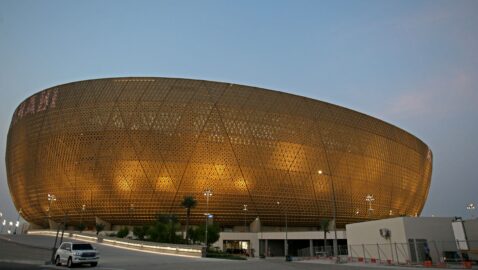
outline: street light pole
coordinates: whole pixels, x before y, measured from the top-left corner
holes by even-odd
[[[9,224],[8,234],[11,234],[12,231],[11,230],[13,226],[13,221],[10,221]]]
[[[82,209],[80,220],[80,224],[84,223],[83,222],[83,216],[86,209],[86,205],[84,204],[83,203],[82,207],[81,211]]]
[[[318,173],[320,175],[327,175],[330,180],[332,189],[333,199],[333,230],[334,234],[333,245],[333,255],[337,257],[338,259],[338,246],[337,239],[336,220],[336,199],[334,183],[331,175],[329,174],[324,173],[322,170],[319,170]]]
[[[206,216],[205,222],[206,220],[205,227],[205,245],[206,251],[205,251],[207,254],[207,247],[208,247],[207,243],[208,229],[208,225],[209,213],[209,209],[208,205],[209,203],[209,199],[213,194],[211,190],[210,189],[206,189],[203,194],[206,196],[206,212],[205,216]]]
[[[470,211],[471,217],[472,220],[474,218],[474,214],[473,213],[476,208],[474,203],[469,203],[466,208],[466,209]]]
[[[248,231],[247,228],[246,221],[247,205],[248,204],[244,204],[244,209],[243,207],[244,215],[244,232]]]
[[[372,194],[367,194],[365,198],[365,201],[367,201],[369,205],[368,211],[370,215],[371,214],[373,213],[371,212],[375,210],[372,207],[372,202],[375,200]]]
[[[6,225],[6,219],[3,219],[2,225],[2,229],[1,229],[0,233],[2,233],[4,228]]]
[[[289,256],[288,249],[288,220],[287,211],[286,211],[280,207],[280,202],[278,201],[276,202],[280,210],[282,210],[284,212],[285,220],[285,240],[284,251],[286,259],[287,260],[289,259],[288,254]]]
[[[20,208],[20,211],[19,209],[17,220],[15,226],[14,233],[12,234],[16,234],[17,233],[17,229],[19,226],[19,222],[20,216],[22,212],[22,208]]]
[[[49,220],[51,217],[51,208],[52,202],[56,201],[56,196],[52,194],[48,194],[47,198],[48,200],[48,210],[47,208],[48,214],[48,221],[47,219],[48,226],[49,228]]]
[[[134,208],[135,206],[132,202],[130,205],[129,212],[130,220],[130,224],[129,222],[130,227],[132,226],[133,214]]]

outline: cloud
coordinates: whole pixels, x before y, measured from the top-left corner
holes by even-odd
[[[432,117],[441,117],[469,112],[478,113],[478,82],[477,78],[466,73],[461,72],[449,77],[438,77],[433,80],[424,83],[410,90],[407,91],[391,100],[383,111],[384,115],[395,118]]]

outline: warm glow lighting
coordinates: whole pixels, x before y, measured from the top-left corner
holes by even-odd
[[[50,201],[56,201],[56,196],[52,194],[48,194],[48,201],[52,202]]]
[[[476,207],[475,207],[474,203],[469,203],[466,208],[468,209],[466,210],[475,210]]]
[[[212,191],[210,189],[206,189],[208,190],[205,190],[203,194],[205,195],[203,196],[209,197],[213,195]]]
[[[178,203],[183,196],[195,196],[198,204],[190,219],[191,225],[212,224],[203,213],[213,213],[215,221],[225,227],[240,230],[245,222],[245,232],[257,227],[252,221],[259,214],[261,221],[274,228],[283,227],[282,214],[287,213],[287,221],[291,228],[314,228],[320,219],[330,219],[332,235],[336,235],[336,226],[343,228],[347,223],[420,214],[428,194],[432,170],[432,153],[426,144],[406,131],[377,119],[343,107],[281,92],[243,85],[213,82],[185,79],[153,78],[149,80],[125,78],[121,79],[97,79],[50,87],[29,97],[15,109],[9,129],[10,139],[6,145],[7,177],[11,195],[18,209],[25,208],[25,213],[18,216],[3,207],[11,220],[27,227],[27,222],[47,227],[54,220],[60,222],[66,212],[68,224],[94,225],[96,217],[119,227],[150,223],[158,212],[174,214],[184,223],[188,213]],[[27,147],[48,142],[40,156],[41,162],[31,158]],[[28,132],[47,123],[52,130],[61,130],[60,135],[54,132]],[[465,210],[469,202],[478,203],[475,198],[469,197],[462,201],[467,217],[478,212]],[[377,196],[372,213],[363,193]],[[173,97],[174,104],[167,103],[174,91],[169,87],[187,89]],[[51,144],[57,148],[54,154],[46,155]],[[117,89],[136,89],[123,95]],[[64,181],[72,183],[67,189],[60,186]],[[37,191],[38,196],[29,196],[30,190]],[[334,241],[334,254],[337,237],[331,237],[329,242]],[[248,202],[255,204],[249,213]],[[82,88],[81,94],[71,89]],[[205,193],[208,188],[214,192]]]
[[[375,200],[372,194],[368,194],[365,199],[369,204],[369,209],[368,209],[370,212],[374,210],[372,207],[372,202]]]

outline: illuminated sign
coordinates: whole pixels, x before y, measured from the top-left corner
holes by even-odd
[[[20,120],[24,117],[29,115],[33,115],[39,112],[45,111],[51,108],[55,108],[56,106],[58,91],[57,89],[49,89],[38,94],[34,95],[22,102],[16,110],[14,114],[12,123],[15,124],[19,120]]]

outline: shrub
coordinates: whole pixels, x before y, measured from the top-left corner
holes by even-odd
[[[105,226],[105,224],[101,223],[97,223],[95,226],[96,231],[96,235],[99,235],[100,232],[104,230]]]
[[[147,230],[147,234],[152,241],[167,243],[177,243],[181,242],[181,237],[176,234],[177,230],[178,232],[180,226],[177,217],[173,215],[158,215],[156,220],[152,226]]]
[[[133,228],[133,235],[135,236],[140,240],[144,240],[145,237],[148,232],[149,228],[149,226],[145,225],[141,226],[137,226]]]
[[[86,229],[86,225],[84,223],[80,223],[77,227],[77,229],[80,233]]]
[[[129,233],[129,229],[126,227],[121,228],[117,233],[116,236],[120,238],[122,238],[126,237]]]
[[[208,225],[208,234],[207,238],[208,246],[213,243],[219,240],[220,234],[220,228],[218,224],[212,224]],[[197,227],[191,235],[191,239],[195,240],[196,241],[205,242],[205,224],[202,224],[198,227]]]

